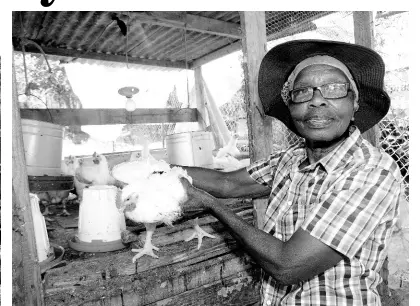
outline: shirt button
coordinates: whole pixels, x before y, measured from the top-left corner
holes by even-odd
[[[269,305],[271,305],[271,300],[267,300],[266,304]]]

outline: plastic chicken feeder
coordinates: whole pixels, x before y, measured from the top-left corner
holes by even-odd
[[[126,229],[125,219],[124,214],[119,212],[116,206],[116,198],[118,194],[118,190],[115,186],[101,185],[96,185],[83,190],[83,199],[79,209],[78,234],[69,241],[70,247],[77,250],[87,252],[104,252],[118,250],[126,247],[121,240],[121,232]]]

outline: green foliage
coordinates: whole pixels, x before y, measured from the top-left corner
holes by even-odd
[[[73,91],[70,83],[67,77],[64,65],[61,65],[59,61],[47,60],[51,68],[51,74],[43,56],[39,55],[25,54],[25,64],[22,52],[15,52],[14,56],[18,97],[23,107],[32,108],[82,108],[82,104],[80,100]],[[25,78],[25,65],[27,78]],[[27,94],[25,97],[25,91]]]

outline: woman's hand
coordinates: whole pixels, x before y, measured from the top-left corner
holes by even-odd
[[[182,203],[182,207],[184,211],[208,210],[214,202],[217,199],[211,195],[203,190],[195,187],[190,184],[188,180],[184,178],[180,178],[180,180],[186,193],[187,197],[186,201]]]

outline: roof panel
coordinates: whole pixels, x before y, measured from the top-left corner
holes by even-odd
[[[219,12],[215,11],[169,12],[101,12],[97,11],[89,12],[49,12],[35,11],[33,12],[13,12],[13,43],[15,50],[21,50],[22,38],[26,38],[39,45],[46,53],[64,57],[124,62],[128,59],[130,63],[150,65],[161,65],[165,67],[185,67],[185,60],[193,67],[193,62],[223,48],[239,42],[241,38],[240,29],[240,16],[238,11]],[[275,12],[275,18],[270,17],[267,21],[267,32],[270,40],[274,34],[268,31],[281,32],[285,35],[283,31],[294,27],[298,24],[324,15],[329,12]],[[29,52],[40,52],[32,43],[24,48]],[[123,29],[128,26],[128,39],[123,33]],[[127,48],[129,53],[126,59]]]

